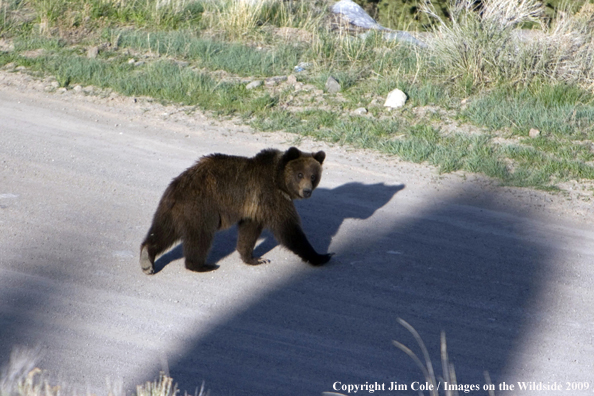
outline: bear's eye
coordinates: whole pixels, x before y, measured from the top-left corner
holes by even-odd
[[[313,174],[311,177],[312,182],[315,182],[316,178],[315,174],[314,176]]]
[[[301,173],[299,173],[298,176],[299,179],[302,179],[303,178],[303,174]]]

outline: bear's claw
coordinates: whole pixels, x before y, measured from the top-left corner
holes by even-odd
[[[254,266],[263,264],[267,264],[271,262],[269,259],[266,259],[258,257],[253,257],[248,261],[244,261],[245,264]]]

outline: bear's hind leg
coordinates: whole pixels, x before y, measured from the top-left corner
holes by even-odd
[[[151,256],[148,251],[148,248],[143,244],[142,246],[141,244],[140,261],[140,265],[142,270],[146,275],[150,275],[154,274],[154,256]]]
[[[207,225],[203,225],[203,227],[196,227],[187,229],[183,240],[183,247],[185,259],[185,265],[186,269],[196,272],[209,272],[219,267],[215,265],[207,265],[206,260],[216,231],[216,227],[208,227]]]
[[[140,260],[140,266],[144,273],[148,275],[154,274],[154,264],[156,256],[163,252],[176,242],[179,238],[175,231],[171,222],[169,221],[164,221],[156,217],[145,239],[141,245]]]
[[[245,219],[238,222],[238,233],[237,250],[240,254],[242,259],[246,264],[253,265],[257,265],[271,262],[269,260],[257,257],[253,257],[253,250],[258,239],[263,229],[262,225],[252,220]]]

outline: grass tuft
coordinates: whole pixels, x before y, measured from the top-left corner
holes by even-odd
[[[54,385],[50,380],[47,373],[36,367],[40,352],[36,350],[15,348],[12,352],[9,360],[0,373],[0,396],[60,396],[66,394],[74,396],[90,394],[87,392],[82,393],[78,390],[68,385]],[[137,386],[135,396],[175,396],[179,394],[177,386],[170,377],[161,372],[158,380]],[[120,384],[113,384],[107,381],[107,396],[124,396],[125,394]],[[211,393],[206,390],[204,381],[198,391],[198,388],[193,396],[206,396]],[[189,396],[185,392],[183,396]]]

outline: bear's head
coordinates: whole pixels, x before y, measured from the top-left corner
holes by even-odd
[[[281,162],[283,169],[283,175],[285,187],[291,199],[301,199],[311,197],[313,191],[318,185],[320,181],[322,173],[322,164],[325,158],[325,153],[321,151],[314,153],[304,153],[295,147],[291,147],[282,155]]]

